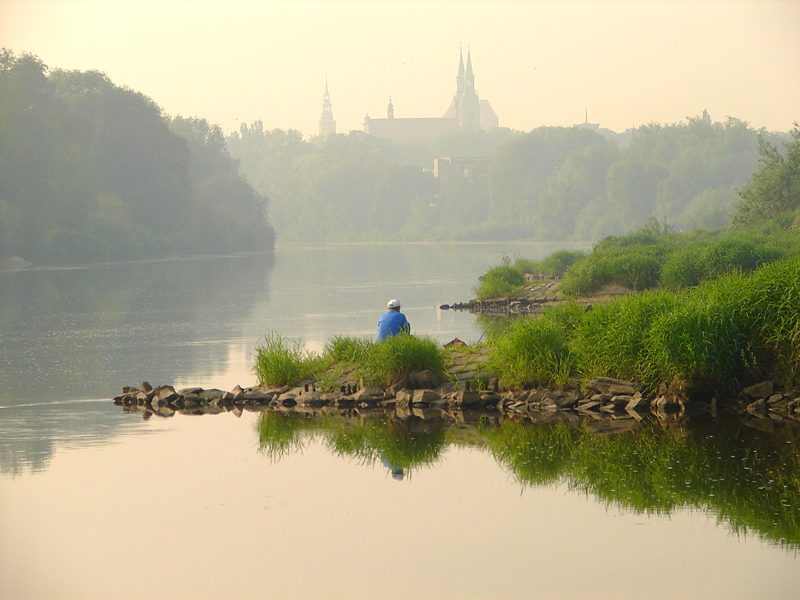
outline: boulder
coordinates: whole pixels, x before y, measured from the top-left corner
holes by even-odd
[[[413,399],[414,391],[410,389],[405,388],[397,391],[395,397],[395,406],[399,408],[405,408],[409,407]]]
[[[774,381],[766,381],[749,386],[743,389],[741,393],[744,396],[752,400],[763,399],[770,397],[774,394]]]
[[[635,386],[633,382],[604,377],[596,377],[586,382],[585,387],[589,390],[600,394],[623,395],[621,394],[632,395],[635,393]]]
[[[354,393],[354,399],[358,402],[370,400],[380,400],[384,398],[385,392],[383,388],[376,386],[366,386]]]
[[[437,404],[442,399],[440,394],[430,389],[418,389],[413,391],[413,396],[411,402],[412,406],[416,407],[419,406],[429,406],[432,404]]]
[[[458,407],[472,406],[477,405],[481,402],[481,393],[477,391],[472,391],[460,390],[453,396],[453,404]]]
[[[435,389],[441,382],[440,377],[432,371],[426,369],[426,370],[410,373],[407,378],[409,386],[413,389]]]

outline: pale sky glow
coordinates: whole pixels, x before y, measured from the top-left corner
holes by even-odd
[[[147,94],[170,115],[199,116],[221,125],[226,134],[260,118],[266,129],[295,127],[307,135],[317,134],[326,73],[338,132],[362,128],[365,115],[383,118],[391,95],[397,117],[441,117],[453,96],[460,47],[471,48],[477,91],[497,112],[502,126],[525,130],[544,125],[570,125],[588,119],[616,131],[650,122],[671,123],[708,111],[714,121],[733,116],[769,130],[788,131],[800,117],[800,1],[739,0],[695,2],[461,1],[452,2],[328,1],[307,2],[247,1],[18,1],[0,0],[0,46],[38,55],[50,68],[103,70],[114,82]]]

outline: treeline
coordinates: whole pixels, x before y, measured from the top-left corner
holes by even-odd
[[[298,131],[264,130],[261,122],[245,125],[227,138],[230,154],[241,161],[242,169],[259,192],[271,197],[271,218],[282,239],[498,240],[509,239],[560,240],[592,240],[636,230],[653,217],[679,230],[719,228],[729,223],[738,192],[758,166],[759,146],[778,147],[784,136],[759,131],[734,118],[715,123],[705,114],[686,122],[668,125],[651,124],[621,135],[578,128],[542,127],[526,133],[505,129],[471,132],[461,131],[427,141],[393,143],[358,132],[305,140]],[[441,171],[438,178],[432,173],[433,159],[445,157],[469,158]]]
[[[263,250],[273,247],[273,232],[266,217],[267,201],[248,184],[228,152],[221,128],[198,118],[169,118],[150,98],[127,88],[114,85],[104,73],[48,69],[37,56],[0,50],[0,258],[18,256],[36,263],[86,262],[163,256]]]

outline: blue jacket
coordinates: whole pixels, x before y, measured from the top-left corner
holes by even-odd
[[[410,333],[410,325],[404,314],[393,310],[389,310],[379,318],[377,341],[379,342],[385,340],[387,337],[396,335],[403,331]]]

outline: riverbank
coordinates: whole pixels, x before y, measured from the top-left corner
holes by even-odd
[[[407,381],[390,387],[358,385],[347,372],[341,375],[339,389],[323,392],[316,380],[308,380],[294,386],[260,386],[245,388],[238,386],[229,391],[191,387],[178,390],[168,385],[152,386],[146,382],[140,388],[126,387],[112,400],[126,412],[141,412],[145,419],[155,416],[171,417],[177,414],[195,415],[229,413],[239,416],[245,411],[274,411],[312,414],[350,410],[383,410],[401,418],[413,414],[422,418],[439,417],[454,421],[473,420],[483,414],[513,418],[524,416],[533,422],[552,423],[564,421],[575,424],[584,423],[590,430],[602,433],[631,430],[645,419],[654,419],[666,423],[691,415],[706,414],[713,415],[722,410],[741,415],[748,425],[769,432],[782,425],[800,427],[800,389],[780,391],[772,380],[747,387],[735,398],[714,398],[708,402],[687,401],[667,392],[653,396],[644,395],[634,382],[602,377],[591,379],[581,386],[553,388],[539,388],[517,391],[503,389],[496,379],[489,380],[484,370],[485,361],[478,359],[454,364],[446,382],[430,371],[414,372]]]

